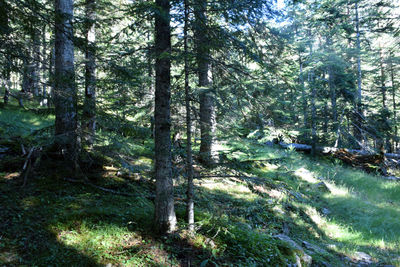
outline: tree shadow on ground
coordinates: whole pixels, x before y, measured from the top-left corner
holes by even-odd
[[[33,266],[104,266],[108,264],[115,266],[138,266],[142,265],[163,266],[187,266],[210,256],[211,252],[204,248],[194,246],[189,240],[178,235],[174,235],[165,239],[154,235],[152,231],[153,203],[141,195],[151,195],[153,186],[151,182],[122,179],[113,180],[105,177],[108,173],[95,172],[90,175],[97,176],[96,184],[109,187],[116,191],[137,193],[137,197],[123,196],[105,192],[81,183],[70,183],[62,179],[62,172],[53,164],[44,171],[32,173],[27,186],[21,189],[22,179],[17,175],[0,177],[0,263],[9,266],[14,266],[23,264]]]

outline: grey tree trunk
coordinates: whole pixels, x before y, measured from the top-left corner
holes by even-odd
[[[184,32],[184,61],[185,83],[185,95],[186,117],[186,131],[187,137],[186,152],[187,156],[186,158],[187,184],[187,211],[188,229],[190,233],[194,233],[194,195],[193,172],[192,145],[191,141],[192,135],[191,129],[192,125],[190,107],[190,98],[189,75],[188,50],[188,37],[189,15],[189,11],[188,0],[184,0],[185,9]]]
[[[334,78],[334,72],[331,66],[329,66],[328,69],[328,82],[330,94],[331,102],[332,119],[333,123],[333,130],[336,131],[338,126],[337,104],[336,87],[335,89]]]
[[[309,84],[311,87],[311,128],[312,146],[311,155],[314,156],[316,155],[316,146],[317,140],[316,123],[316,86],[314,82],[314,74],[312,71],[309,75]]]
[[[355,2],[355,6],[356,20],[355,18],[356,26],[356,38],[357,58],[357,82],[358,87],[357,94],[357,101],[358,111],[361,112],[362,100],[362,80],[361,59],[361,53],[360,32],[360,24],[359,17],[358,0],[356,0]]]
[[[147,37],[148,46],[147,49],[147,73],[149,80],[149,88],[148,95],[146,99],[149,103],[150,121],[151,138],[154,138],[154,102],[153,98],[154,94],[154,90],[153,67],[154,67],[153,60],[153,42],[150,31],[149,30]]]
[[[363,108],[362,107],[362,80],[361,57],[361,52],[360,29],[359,8],[358,4],[360,0],[355,0],[355,18],[356,38],[357,60],[357,95],[355,101],[355,110],[353,118],[354,124],[354,136],[360,149],[364,146],[365,141],[363,136],[362,127]]]
[[[77,93],[75,85],[74,62],[73,27],[72,28],[73,12],[73,0],[55,0],[55,12],[56,16],[55,25],[55,78],[54,99],[56,120],[55,121],[55,143],[56,147],[64,156],[67,161],[74,163],[74,168],[77,158],[78,151],[77,132]]]
[[[385,109],[386,107],[386,88],[385,79],[384,62],[384,58],[382,48],[379,49],[380,61],[380,68],[381,78],[380,76],[381,84],[381,89],[382,101],[382,105]]]
[[[48,107],[51,107],[52,103],[54,103],[54,99],[55,75],[55,49],[54,42],[50,42],[52,47],[50,54],[50,60],[49,64],[50,64],[48,72],[48,82],[50,87],[50,91],[48,97],[48,103],[47,101]]]
[[[155,98],[155,169],[156,187],[155,210],[154,224],[156,232],[160,234],[164,234],[172,232],[176,229],[176,217],[174,207],[174,193],[172,176],[171,155],[171,144],[170,129],[171,125],[170,110],[170,100],[171,94],[170,90],[171,82],[171,73],[170,75],[171,61],[170,57],[171,51],[170,7],[170,0],[156,0],[156,5],[159,11],[155,13],[155,52],[156,56],[155,69],[156,75]]]
[[[42,106],[46,106],[47,104],[47,88],[46,71],[48,66],[47,63],[49,58],[47,58],[47,51],[46,32],[46,26],[43,27],[42,38],[42,63],[41,67],[42,75],[41,77],[42,79],[41,83],[43,84],[42,93],[40,104]]]
[[[299,81],[301,89],[302,100],[303,118],[303,124],[304,128],[307,128],[308,114],[308,105],[307,100],[306,89],[304,85],[303,66],[302,58],[301,57],[300,52],[299,55]]]
[[[312,146],[311,155],[314,156],[316,155],[317,134],[316,125],[316,85],[314,82],[314,70],[311,70],[308,74],[308,84],[311,88],[310,89],[311,95],[311,99],[310,103],[311,107],[311,139],[312,137],[311,144]],[[310,59],[312,59],[313,53],[313,47],[311,42],[310,44],[309,50],[309,55]],[[309,34],[311,36],[311,30],[310,29]]]
[[[96,16],[96,0],[86,0],[85,6],[86,18],[86,33],[85,31],[86,39],[85,64],[85,96],[83,110],[83,131],[84,139],[87,145],[90,146],[93,144],[94,140],[96,125],[96,62],[95,58],[96,54],[96,42],[95,44],[96,36],[95,28]]]
[[[210,65],[210,55],[209,42],[207,34],[207,19],[206,15],[207,1],[199,0],[195,0],[194,11],[196,20],[195,33],[195,37],[197,45],[197,54],[198,76],[198,84],[201,89],[199,96],[200,100],[200,128],[201,134],[200,157],[201,161],[206,164],[209,165],[214,163],[214,155],[213,146],[215,130],[215,109],[213,93],[210,87],[209,71]]]
[[[23,72],[22,87],[21,92],[25,93],[29,93],[33,91],[34,84],[33,75],[33,65],[31,57],[31,52],[29,47],[27,53],[24,57],[23,60]]]
[[[39,96],[40,72],[40,41],[39,36],[40,38],[40,32],[39,30],[35,30],[32,37],[33,41],[33,53],[32,58],[33,56],[32,69],[32,77],[33,95],[37,97]]]
[[[4,94],[3,98],[5,106],[8,103],[10,95],[11,85],[11,58],[9,54],[7,54],[6,57],[6,64],[5,69],[6,67],[4,81],[3,80],[4,85]]]
[[[390,57],[390,74],[392,89],[392,99],[393,111],[393,115],[394,133],[393,142],[392,142],[394,147],[393,151],[397,150],[397,144],[398,146],[397,139],[398,134],[397,119],[397,114],[396,110],[397,106],[396,101],[396,97],[397,85],[395,82],[395,76],[394,72],[393,59],[394,56],[391,52]]]

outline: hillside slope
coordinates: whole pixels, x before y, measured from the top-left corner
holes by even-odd
[[[231,139],[220,143],[221,163],[212,170],[196,165],[196,210],[197,234],[192,238],[183,230],[167,238],[155,237],[152,233],[153,204],[152,199],[154,187],[151,177],[152,159],[152,142],[145,136],[123,136],[106,131],[99,134],[99,144],[85,161],[92,166],[81,166],[92,184],[80,183],[60,172],[57,163],[43,157],[43,163],[32,171],[24,188],[20,171],[25,159],[21,154],[19,143],[24,143],[27,148],[43,144],[49,131],[37,131],[49,127],[48,116],[19,112],[19,118],[25,118],[23,132],[4,130],[0,145],[5,152],[1,154],[0,177],[0,265],[9,266],[25,265],[34,266],[249,266],[286,266],[290,264],[321,266],[369,266],[400,265],[400,183],[387,180],[322,159],[314,160],[293,151],[270,147],[247,139]],[[185,182],[179,151],[175,151],[176,172],[176,206],[180,229],[185,229]],[[0,121],[11,127],[13,122],[8,111],[0,110]],[[107,193],[99,188],[110,189]]]

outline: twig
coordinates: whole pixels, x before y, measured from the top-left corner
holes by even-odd
[[[31,167],[31,157],[35,148],[36,147],[32,147],[29,152],[26,159],[24,164],[23,167],[22,172],[24,175],[23,183],[22,187],[25,187],[27,182],[27,180]]]
[[[92,183],[86,178],[84,180],[80,180],[68,178],[64,178],[65,181],[76,183],[81,183],[95,188],[103,191],[106,192],[119,195],[131,197],[146,197],[147,199],[154,200],[155,197],[153,196],[148,196],[131,194],[118,191],[106,188],[96,185]]]

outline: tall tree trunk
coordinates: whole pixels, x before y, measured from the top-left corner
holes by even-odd
[[[96,0],[86,0],[85,4],[86,20],[85,35],[86,39],[85,64],[85,96],[83,110],[83,131],[84,139],[87,145],[90,146],[93,144],[94,140],[96,125],[96,60],[95,62],[96,45],[95,41],[96,37],[95,27],[96,17]]]
[[[303,66],[302,58],[301,57],[300,52],[299,55],[299,81],[301,89],[302,100],[303,118],[303,125],[306,130],[308,125],[307,123],[308,119],[308,105],[307,100],[306,89],[304,85]]]
[[[176,217],[174,209],[174,198],[171,159],[171,144],[170,129],[171,125],[170,110],[170,96],[171,76],[170,72],[171,64],[170,56],[171,52],[170,6],[170,0],[156,0],[156,5],[159,11],[155,13],[155,48],[156,60],[155,64],[156,76],[155,99],[155,169],[156,187],[155,210],[155,224],[156,232],[163,234],[173,232],[176,228]]]
[[[354,136],[357,141],[357,143],[361,142],[362,144],[366,143],[363,137],[362,128],[363,113],[362,102],[362,80],[361,57],[361,52],[360,29],[359,8],[358,4],[359,0],[355,0],[355,18],[356,38],[357,60],[357,94],[355,102],[354,123],[355,127],[354,128]],[[362,146],[358,145],[361,150]]]
[[[28,45],[28,50],[26,55],[24,55],[23,62],[23,76],[21,92],[26,93],[31,93],[34,86],[33,79],[33,64],[31,56],[31,52],[30,45]]]
[[[385,108],[386,108],[386,88],[385,79],[384,62],[384,58],[382,49],[380,46],[379,53],[380,66],[380,70],[381,78],[380,76],[381,86],[382,103],[382,107]]]
[[[74,62],[73,27],[72,28],[73,12],[73,0],[55,0],[55,12],[56,16],[55,25],[55,85],[54,98],[56,120],[55,121],[55,143],[56,147],[64,156],[67,161],[73,163],[74,168],[77,158],[78,149],[77,134],[77,93],[75,85]]]
[[[40,31],[36,29],[33,34],[32,38],[33,42],[33,53],[32,58],[33,56],[32,69],[32,77],[33,95],[37,97],[39,96],[40,72],[40,38],[39,40],[40,35]]]
[[[5,89],[3,98],[5,106],[8,103],[10,95],[11,85],[11,58],[9,54],[7,54],[6,57],[6,64],[5,69],[6,67],[4,81],[4,89]]]
[[[149,30],[147,37],[147,44],[148,42],[147,51],[147,73],[149,81],[149,87],[148,96],[149,104],[150,118],[150,122],[151,138],[154,138],[154,103],[153,99],[154,93],[153,72],[153,68],[154,64],[152,63],[153,55],[153,42],[151,38],[151,34]]]
[[[334,82],[334,74],[333,70],[331,66],[329,66],[328,69],[328,81],[330,94],[331,102],[332,116],[332,120],[334,124],[334,130],[336,130],[338,120],[337,111],[337,103],[336,90]]]
[[[311,130],[312,144],[312,148],[311,152],[312,156],[315,156],[316,154],[317,134],[316,129],[316,86],[314,82],[314,74],[312,71],[309,75],[309,83],[311,87]]]
[[[328,133],[328,125],[329,119],[328,102],[326,101],[324,101],[324,116],[323,127],[323,131],[325,135],[326,137]]]
[[[42,95],[40,105],[42,106],[46,106],[47,104],[47,88],[46,71],[48,66],[47,63],[49,58],[47,56],[47,52],[46,33],[46,26],[47,25],[43,26],[42,39],[42,63],[41,67],[42,75],[41,77],[42,79],[41,83],[43,84],[42,91]]]
[[[47,101],[48,107],[51,107],[52,103],[54,103],[54,99],[55,75],[55,48],[54,41],[51,41],[50,43],[52,48],[50,54],[50,59],[48,73],[48,82],[50,87],[50,91],[48,97],[48,103]]]
[[[190,233],[194,233],[194,195],[193,172],[192,145],[191,140],[192,136],[191,125],[192,125],[190,108],[190,98],[189,75],[188,50],[188,37],[189,15],[189,11],[188,0],[184,0],[185,9],[184,30],[184,61],[185,83],[185,95],[186,117],[186,129],[187,139],[186,150],[187,158],[186,156],[187,183],[187,211],[188,229]]]
[[[338,125],[337,104],[336,88],[335,83],[335,72],[333,68],[334,57],[333,44],[332,37],[330,33],[329,33],[326,39],[327,51],[329,54],[328,56],[329,60],[329,64],[327,68],[328,80],[329,91],[330,95],[331,109],[331,118],[333,123],[332,126],[332,130],[336,132],[337,130]],[[332,27],[329,27],[329,32],[333,32],[332,31]]]
[[[391,52],[390,59],[391,57],[390,64],[390,74],[392,89],[392,96],[393,114],[394,134],[393,141],[394,151],[398,150],[397,149],[398,142],[397,141],[398,132],[397,121],[397,114],[396,109],[397,107],[396,102],[396,98],[397,84],[395,84],[394,68],[393,63],[393,58],[394,56]]]
[[[207,32],[207,19],[206,15],[207,1],[199,0],[195,1],[194,11],[196,19],[195,36],[197,47],[198,82],[201,89],[199,97],[200,97],[200,128],[201,134],[200,157],[203,163],[210,165],[210,164],[214,163],[214,155],[213,146],[215,130],[215,112],[214,99],[210,85],[209,75],[210,61],[210,57],[209,40]]]
[[[312,146],[311,155],[314,156],[316,155],[317,134],[316,127],[316,85],[314,82],[314,70],[311,70],[308,74],[308,84],[311,88],[310,87],[311,97],[311,130]],[[314,44],[310,43],[309,50],[309,56],[310,60],[312,60],[313,52],[313,45]],[[311,34],[311,30],[309,30],[309,36],[313,36]]]
[[[356,0],[355,3],[356,20],[355,18],[356,26],[356,38],[357,58],[357,84],[358,88],[357,93],[357,101],[358,111],[361,112],[362,100],[362,80],[361,59],[361,53],[360,32],[360,25],[359,16],[358,1],[360,0]]]
[[[3,80],[4,86],[4,93],[3,100],[5,105],[8,104],[10,94],[11,84],[10,73],[11,75],[11,59],[8,46],[5,49],[6,53],[5,57],[6,59],[4,81]],[[4,34],[7,38],[10,32],[8,14],[8,7],[7,3],[3,0],[0,0],[0,36]]]

